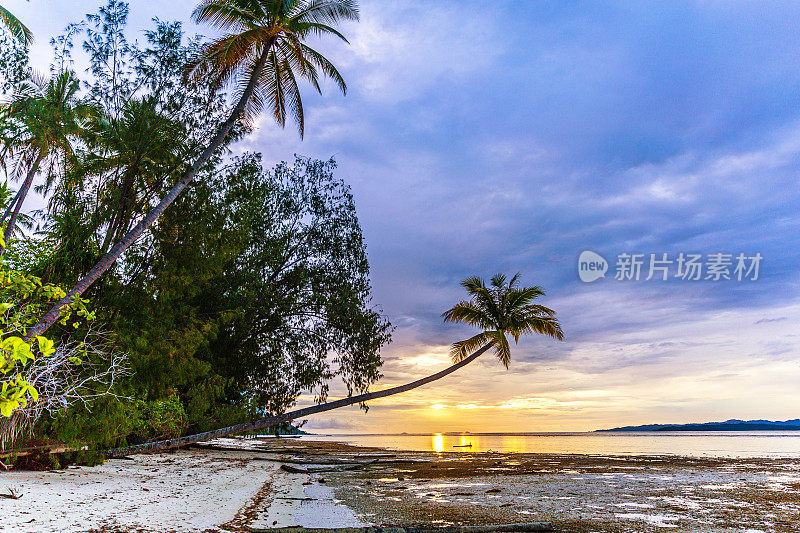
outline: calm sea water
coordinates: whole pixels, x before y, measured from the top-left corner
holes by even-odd
[[[763,431],[759,432],[644,432],[481,434],[430,434],[376,435],[315,435],[302,438],[310,440],[327,440],[365,446],[373,446],[399,450],[427,451],[440,452],[444,451],[479,452],[489,451],[531,453],[601,454],[620,455],[674,455],[704,457],[800,457],[800,431]]]

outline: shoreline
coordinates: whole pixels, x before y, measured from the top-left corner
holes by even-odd
[[[13,489],[24,496],[17,500],[4,500],[3,531],[81,531],[194,532],[248,531],[284,527],[357,527],[370,525],[463,526],[527,522],[551,522],[557,531],[745,531],[790,531],[800,520],[800,458],[743,459],[653,456],[445,451],[441,453],[405,451],[315,440],[310,436],[299,439],[220,439],[207,445],[126,459],[113,459],[98,467],[75,467],[55,472],[0,472],[0,493]],[[281,464],[289,464],[299,471],[292,473],[281,470]]]

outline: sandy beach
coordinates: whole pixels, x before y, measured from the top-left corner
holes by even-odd
[[[207,447],[111,460],[98,467],[72,467],[61,471],[0,473],[0,492],[23,494],[20,499],[3,499],[4,514],[0,527],[3,532],[41,532],[125,531],[160,532],[254,531],[280,527],[353,527],[365,525],[478,525],[527,522],[551,522],[556,531],[796,531],[800,518],[800,459],[698,459],[674,457],[625,457],[578,455],[449,452],[397,452],[301,439],[222,439]],[[362,463],[352,470],[292,474],[281,469],[283,463],[294,469],[338,469]]]
[[[40,472],[22,471],[0,472],[0,493],[14,492],[23,496],[18,499],[3,499],[3,518],[0,522],[0,532],[19,532],[151,531],[155,532],[244,531],[254,524],[276,527],[299,525],[310,527],[318,523],[321,516],[333,527],[361,525],[351,510],[333,501],[332,490],[323,484],[309,482],[309,476],[279,472],[280,462],[257,460],[258,455],[247,451],[208,449],[189,449],[166,453],[134,456],[129,459],[112,459],[97,467],[70,467],[65,470]],[[214,444],[229,447],[242,446],[237,439],[224,439]]]

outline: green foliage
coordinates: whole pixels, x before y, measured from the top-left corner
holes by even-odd
[[[64,173],[61,181],[46,189],[50,194],[48,215],[43,221],[43,239],[51,253],[35,272],[60,283],[72,284],[82,277],[112,245],[133,226],[180,176],[188,162],[196,157],[223,118],[225,111],[225,94],[211,92],[202,84],[184,83],[181,77],[185,63],[197,50],[197,41],[184,39],[180,23],[155,21],[154,28],[145,32],[145,42],[141,45],[129,42],[125,35],[128,7],[123,1],[111,0],[96,14],[88,15],[85,22],[68,26],[65,34],[55,39],[57,70],[70,64],[72,51],[77,40],[89,59],[89,76],[84,81],[85,99],[94,109],[83,130],[73,166]],[[228,141],[236,140],[244,131],[237,127]],[[212,165],[220,161],[215,155]]]
[[[273,413],[281,412],[291,405],[301,391],[314,391],[320,400],[326,399],[329,379],[340,377],[350,391],[362,392],[379,377],[380,347],[389,341],[391,327],[370,304],[369,265],[353,198],[347,185],[333,176],[336,162],[297,158],[293,164],[280,163],[270,172],[262,171],[258,157],[251,155],[239,159],[225,180],[216,187],[225,193],[219,200],[219,209],[227,208],[229,221],[246,234],[244,245],[220,280],[220,288],[227,301],[239,310],[230,328],[224,329],[213,346],[215,354],[233,354],[218,359],[215,365],[226,368],[237,384],[236,394],[252,399],[257,409]]]
[[[175,437],[180,435],[187,422],[187,417],[183,405],[177,395],[174,393],[166,398],[149,402],[137,400],[132,408],[130,418],[132,422],[131,431],[134,443],[148,440]]]
[[[0,153],[0,159],[14,158],[21,169],[28,170],[36,159],[49,163],[45,177],[49,185],[54,180],[56,175],[75,160],[74,142],[83,132],[83,122],[95,111],[93,107],[82,102],[77,96],[80,82],[72,72],[64,71],[47,80],[35,74],[19,85],[13,99],[0,107],[0,141],[3,149]]]
[[[152,401],[177,393],[185,407],[188,422],[197,431],[237,422],[269,412],[281,412],[293,404],[301,391],[312,391],[324,399],[330,379],[339,377],[354,390],[363,390],[379,377],[379,348],[389,340],[390,325],[370,305],[369,269],[354,203],[347,186],[333,177],[335,163],[303,159],[264,172],[258,156],[247,155],[217,174],[208,174],[167,212],[147,240],[129,252],[121,276],[127,283],[107,285],[100,301],[103,307],[117,310],[114,325],[121,349],[128,354],[133,373],[127,394]]]
[[[68,442],[110,446],[220,427],[289,408],[303,391],[325,400],[330,379],[341,378],[352,393],[364,391],[380,377],[380,347],[390,340],[391,326],[373,306],[365,246],[350,189],[334,176],[335,162],[300,159],[265,172],[256,154],[232,159],[220,150],[205,164],[186,191],[86,294],[97,307],[100,321],[113,329],[112,343],[127,356],[132,375],[115,383],[116,396],[99,398],[89,410],[79,404],[38,422],[37,434]],[[124,32],[129,9],[123,1],[109,0],[99,11],[52,41],[55,51],[52,80],[38,86],[42,90],[56,83],[71,105],[52,107],[56,114],[85,107],[72,122],[47,121],[47,130],[11,118],[7,139],[15,139],[15,154],[32,154],[48,148],[59,159],[42,189],[49,201],[34,237],[14,243],[5,256],[15,269],[37,275],[52,287],[74,284],[174,185],[229,115],[222,84],[248,69],[252,56],[223,57],[212,53],[219,43],[206,46],[185,37],[180,24],[156,20],[142,42],[129,41]],[[264,26],[272,23],[282,36],[246,116],[251,118],[270,97],[280,96],[284,101],[269,103],[281,124],[292,113],[302,129],[302,110],[292,72],[306,78],[319,90],[319,76],[331,76],[343,90],[344,82],[330,63],[301,42],[308,36],[336,32],[325,24],[355,16],[354,2],[317,2],[262,2],[259,8],[281,11],[274,21],[260,17],[257,42],[264,43]],[[76,92],[76,75],[68,74],[75,45],[84,51],[90,65]],[[249,120],[237,120],[221,148],[242,137],[250,128]],[[85,299],[76,301],[75,317],[88,318]],[[183,80],[187,64],[194,74],[214,73]],[[245,70],[222,72],[231,61]],[[62,331],[73,327],[73,318],[62,320]],[[211,10],[223,2],[203,2]],[[79,355],[73,364],[88,365]],[[38,356],[38,340],[30,348]]]
[[[0,94],[13,92],[20,82],[27,78],[30,74],[30,68],[28,64],[28,50],[26,45],[18,40],[6,30],[0,27]]]
[[[16,409],[27,406],[29,400],[36,401],[38,397],[38,390],[25,378],[25,367],[37,357],[49,357],[55,352],[54,341],[42,336],[38,336],[28,339],[26,335],[27,329],[37,323],[39,315],[51,305],[65,296],[65,292],[59,287],[43,283],[40,278],[9,269],[4,263],[0,263],[0,416],[9,418]],[[65,326],[69,325],[76,328],[84,321],[93,321],[96,315],[87,308],[87,299],[75,298],[72,304],[62,310],[60,323]],[[81,361],[76,357],[72,364],[80,365]]]

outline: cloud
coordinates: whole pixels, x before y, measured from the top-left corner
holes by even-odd
[[[339,175],[352,185],[368,248],[375,301],[398,326],[394,343],[383,352],[385,385],[410,381],[447,364],[447,346],[472,332],[470,328],[443,324],[440,314],[464,296],[457,282],[467,275],[520,271],[525,282],[543,285],[565,328],[566,342],[528,338],[515,348],[512,369],[506,372],[488,355],[442,382],[375,405],[368,414],[349,408],[333,419],[345,431],[416,428],[446,431],[494,426],[509,429],[589,429],[670,419],[675,422],[721,418],[790,418],[800,372],[796,331],[800,252],[800,188],[800,62],[799,5],[708,2],[662,5],[621,2],[392,2],[363,2],[361,22],[344,28],[352,45],[320,43],[318,48],[340,66],[350,88],[345,98],[326,84],[323,97],[303,88],[308,123],[304,142],[290,127],[282,131],[266,117],[240,148],[262,151],[267,162],[289,159],[293,153],[339,161]],[[594,250],[609,259],[620,253],[761,253],[764,258],[759,279],[753,282],[617,282],[611,279],[581,284],[575,266],[582,250]],[[557,403],[535,409],[429,409],[430,404],[492,406],[533,397]],[[25,2],[13,0],[9,7],[32,24],[38,43],[46,43],[51,26]],[[143,0],[133,11],[162,17],[189,12]],[[585,400],[578,410],[556,408]],[[87,7],[71,7],[70,12],[80,16]]]
[[[775,318],[763,318],[756,321],[755,324],[764,324],[777,322],[781,322],[787,320],[787,317],[777,317]]]

